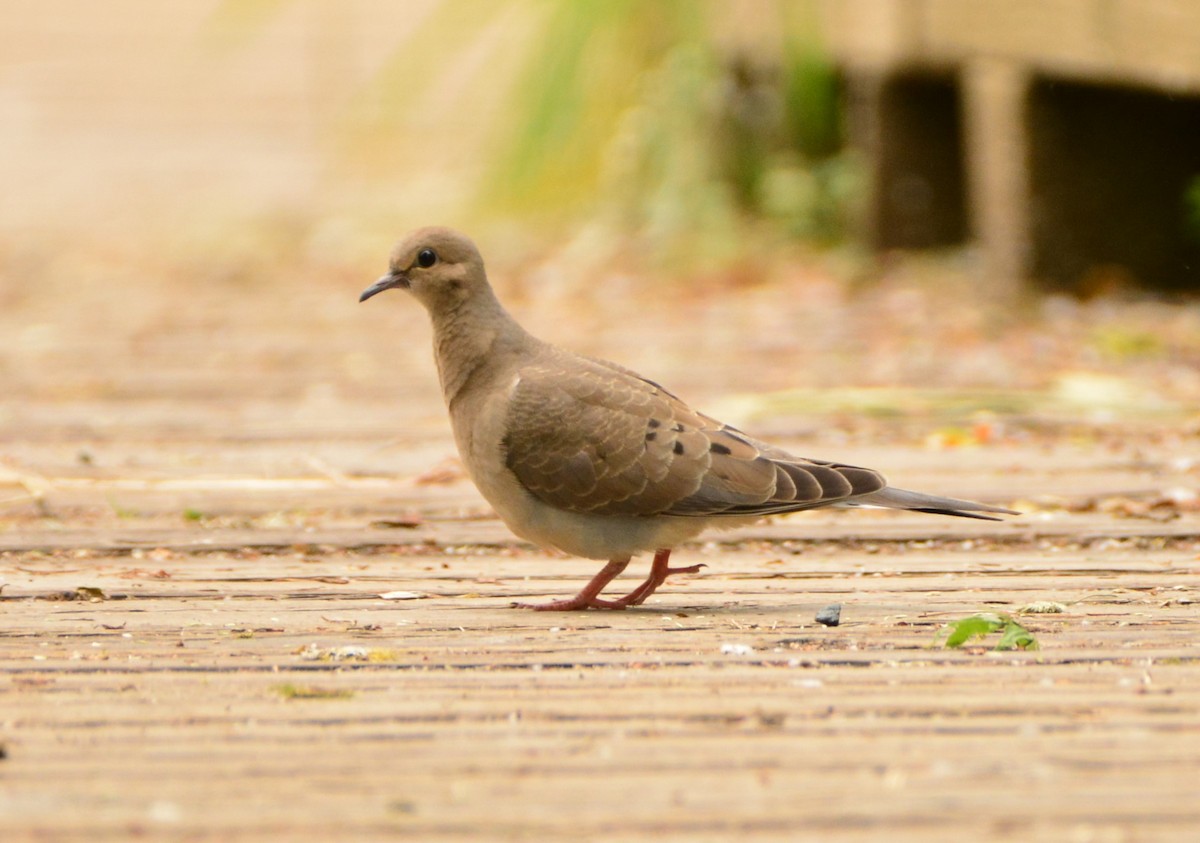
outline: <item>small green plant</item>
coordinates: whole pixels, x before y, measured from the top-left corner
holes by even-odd
[[[312,686],[301,686],[289,683],[273,686],[273,690],[285,699],[307,699],[322,700],[349,699],[354,696],[354,691],[347,689],[339,689],[323,688]]]
[[[1156,333],[1146,330],[1114,326],[1106,326],[1094,330],[1089,338],[1091,345],[1108,357],[1118,360],[1126,360],[1150,357],[1164,353],[1164,340]]]
[[[1040,648],[1036,639],[1029,631],[1010,616],[992,613],[979,613],[947,624],[947,636],[944,646],[948,648],[958,648],[976,638],[982,638],[997,632],[1001,633],[1000,641],[995,645],[994,650],[1036,650]]]

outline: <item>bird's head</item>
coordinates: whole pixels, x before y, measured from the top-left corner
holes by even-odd
[[[408,290],[432,312],[444,312],[469,299],[488,287],[481,256],[474,243],[464,235],[449,228],[427,227],[415,231],[397,243],[390,256],[389,271],[360,294],[360,303],[387,289],[400,288]]]

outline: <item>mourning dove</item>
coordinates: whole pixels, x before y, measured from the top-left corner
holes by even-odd
[[[427,227],[413,232],[392,250],[388,272],[360,295],[361,302],[391,288],[405,288],[427,308],[432,322],[435,359],[459,454],[471,479],[510,529],[523,539],[577,556],[608,561],[601,571],[573,598],[536,605],[516,604],[540,610],[621,609],[643,603],[671,574],[697,572],[701,566],[669,567],[670,550],[711,526],[734,526],[768,515],[835,505],[865,505],[996,520],[980,513],[1017,514],[1001,507],[891,488],[876,470],[794,456],[696,411],[660,385],[616,364],[579,356],[533,337],[505,310],[489,285],[480,253],[469,238],[448,228]],[[599,595],[637,553],[655,552],[646,581],[622,598],[604,599]]]

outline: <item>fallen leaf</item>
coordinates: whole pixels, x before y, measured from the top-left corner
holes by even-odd
[[[438,485],[454,483],[466,478],[466,473],[460,461],[456,458],[447,458],[418,475],[414,481],[416,485]]]
[[[949,623],[947,627],[949,631],[944,646],[948,648],[959,648],[974,638],[981,638],[993,632],[1001,632],[1001,638],[994,649],[999,650],[1019,649],[1024,650],[1038,650],[1039,645],[1032,633],[1009,616],[992,613],[981,613]]]
[[[354,691],[347,689],[334,689],[311,686],[299,686],[289,683],[274,686],[273,690],[286,699],[310,699],[319,700],[348,699],[354,697]]]
[[[1016,610],[1018,614],[1045,614],[1062,613],[1066,611],[1066,607],[1064,604],[1052,601],[1035,601],[1021,607]]]
[[[411,515],[399,518],[389,519],[383,519],[370,522],[370,526],[374,528],[387,529],[414,529],[424,525],[424,519],[417,515]]]

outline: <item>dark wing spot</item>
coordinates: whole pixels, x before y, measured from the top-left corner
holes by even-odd
[[[654,431],[650,431],[645,434],[645,441],[653,441],[656,439],[657,433]]]
[[[673,446],[673,450],[676,455],[680,455],[684,454],[684,446],[682,442],[676,441]]]
[[[659,419],[651,418],[648,422],[648,428],[655,429],[661,426],[662,423]]]
[[[716,442],[710,443],[710,451],[720,455],[728,455],[732,453],[730,448],[722,444]]]
[[[672,427],[673,432],[683,432],[685,429],[682,423],[676,422]]]

